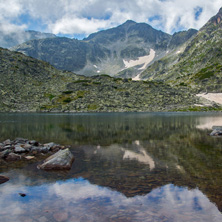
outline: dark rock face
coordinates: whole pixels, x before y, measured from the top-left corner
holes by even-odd
[[[132,21],[128,21],[123,24],[114,28],[101,31],[90,35],[86,39],[82,40],[71,39],[62,37],[52,38],[37,40],[33,40],[17,46],[13,48],[14,51],[18,51],[24,53],[29,56],[48,62],[55,67],[61,70],[65,70],[88,76],[97,75],[100,73],[104,73],[115,76],[124,69],[128,70],[123,60],[136,60],[140,57],[149,55],[151,49],[155,50],[158,54],[158,58],[163,57],[168,51],[176,48],[192,37],[196,32],[195,30],[183,31],[185,32],[173,36],[153,28],[149,25],[145,23],[137,23]],[[134,66],[135,72],[132,77],[142,72],[136,65]]]
[[[39,169],[48,170],[67,170],[71,169],[72,164],[74,160],[74,157],[68,148],[67,149],[58,151],[58,152],[49,157],[45,160],[43,164],[38,166]]]
[[[8,177],[1,175],[0,176],[0,184],[7,182],[9,179]]]

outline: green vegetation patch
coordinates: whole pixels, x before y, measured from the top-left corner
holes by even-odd
[[[121,81],[123,79],[121,78],[113,78],[113,81],[117,82],[115,81]]]
[[[96,104],[92,104],[88,105],[88,110],[90,111],[94,111],[98,109],[100,107]]]
[[[94,80],[93,84],[96,85],[101,85],[101,82],[95,82]]]
[[[73,100],[69,97],[64,99],[63,98],[63,103],[69,103]]]
[[[101,74],[100,76],[105,77],[113,78],[109,75],[105,74]]]
[[[77,80],[72,83],[85,83],[92,82],[90,80],[82,79],[83,80],[79,79],[81,80]]]
[[[194,112],[198,112],[213,111],[222,111],[222,107],[220,106],[193,106],[191,107],[185,108],[174,110],[172,111],[177,111],[188,112],[186,111]]]
[[[178,85],[183,86],[187,86],[187,84],[183,82],[182,82]]]
[[[87,92],[87,91],[86,91],[81,90],[77,91],[77,98],[83,98]]]
[[[47,97],[51,100],[50,101],[55,97],[55,95],[47,93],[45,93],[45,97]]]
[[[215,73],[215,71],[219,71],[214,69],[216,68],[215,67],[217,66],[210,66],[206,67],[202,69],[196,74],[195,74],[194,78],[197,79],[201,80],[213,77]]]

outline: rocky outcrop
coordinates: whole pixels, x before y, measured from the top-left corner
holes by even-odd
[[[213,130],[210,134],[210,136],[222,136],[222,126],[213,126],[212,130],[213,128]]]
[[[39,169],[48,170],[67,170],[71,169],[72,164],[74,160],[74,156],[73,155],[68,148],[67,149],[58,151],[58,152],[47,158],[44,162],[44,163],[38,166]]]

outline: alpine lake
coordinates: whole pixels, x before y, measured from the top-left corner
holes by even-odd
[[[117,221],[125,222],[168,221],[172,222],[191,221],[222,222],[222,137],[211,137],[212,126],[222,126],[222,113],[83,113],[79,114],[39,113],[0,113],[0,142],[9,139],[13,140],[18,137],[35,140],[42,143],[53,142],[66,146],[70,146],[70,150],[76,158],[70,171],[46,171],[37,169],[37,166],[45,157],[40,160],[35,159],[22,161],[8,162],[1,160],[0,165],[0,174],[9,177],[9,181],[0,185],[0,222],[40,222],[55,221],[82,222],[89,221],[102,222]],[[23,192],[25,196],[18,195]]]

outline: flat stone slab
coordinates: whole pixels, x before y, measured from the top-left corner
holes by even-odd
[[[61,150],[60,150],[51,156],[46,159],[43,163],[44,164],[38,165],[38,169],[49,170],[67,170],[71,169],[72,164],[74,160],[74,156],[73,155],[67,147],[67,149]]]

